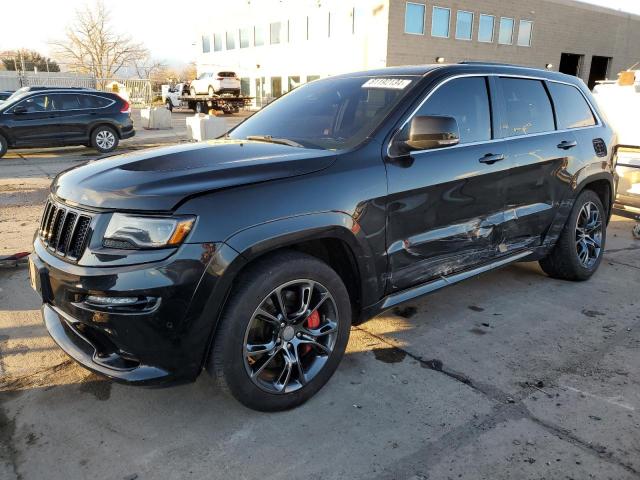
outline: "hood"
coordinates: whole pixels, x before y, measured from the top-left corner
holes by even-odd
[[[203,143],[158,148],[120,155],[92,162],[59,175],[53,182],[51,190],[59,198],[84,206],[111,209],[169,211],[186,197],[235,186],[308,174],[329,167],[335,159],[335,152],[282,145],[256,141],[217,140]]]

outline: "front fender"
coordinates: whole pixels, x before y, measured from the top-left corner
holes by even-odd
[[[224,242],[242,255],[246,261],[250,261],[264,254],[274,250],[313,240],[332,239],[340,240],[347,245],[355,262],[360,280],[360,296],[363,306],[369,305],[379,300],[384,290],[384,272],[376,271],[374,254],[359,223],[354,220],[351,216],[343,212],[330,211],[289,217],[256,225],[236,233]]]

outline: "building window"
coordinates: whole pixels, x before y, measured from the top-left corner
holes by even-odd
[[[328,18],[327,22],[328,28],[327,33],[328,37],[331,37],[331,12],[328,12]]]
[[[309,75],[308,74],[306,82],[311,82],[320,79],[320,76],[318,75]]]
[[[282,78],[280,77],[271,77],[271,95],[273,98],[277,98],[281,96],[282,94]]]
[[[265,41],[265,36],[264,27],[260,26],[255,26],[254,29],[254,46],[260,46],[264,45]]]
[[[457,11],[456,28],[456,39],[465,40],[472,40],[472,36],[474,16],[473,12],[463,11]]]
[[[246,48],[250,47],[250,41],[251,33],[249,28],[244,28],[239,30],[239,44],[240,48]]]
[[[226,50],[231,50],[235,49],[235,33],[233,32],[226,32]]]
[[[250,78],[244,77],[240,79],[241,91],[241,95],[244,96],[250,96],[250,85],[251,81]]]
[[[281,22],[270,23],[270,43],[273,44],[277,44],[281,43],[281,34],[282,26]]]
[[[449,8],[437,7],[433,7],[432,22],[431,35],[434,37],[449,38],[450,20],[451,12]]]
[[[493,41],[494,33],[495,17],[491,15],[481,14],[479,21],[478,40],[479,42],[492,43]]]
[[[498,40],[499,44],[507,45],[511,45],[513,42],[513,37],[514,19],[511,18],[501,17],[500,21],[499,38]]]
[[[524,46],[528,47],[531,46],[531,42],[533,23],[532,21],[524,20],[520,20],[519,25],[519,30],[517,44],[520,46]]]
[[[300,86],[301,85],[300,76],[289,76],[288,79],[288,91],[290,91]]]
[[[425,12],[426,8],[425,5],[407,2],[406,4],[405,17],[405,33],[422,35],[424,34],[425,18]]]
[[[209,53],[210,51],[210,39],[208,35],[203,35],[202,38],[202,52],[205,53]]]
[[[214,51],[222,51],[223,47],[222,43],[222,34],[220,33],[214,33],[213,37],[214,39]]]

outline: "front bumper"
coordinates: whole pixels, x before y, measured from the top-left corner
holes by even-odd
[[[66,262],[54,256],[36,238],[30,260],[30,270],[32,285],[40,294],[43,300],[42,313],[45,325],[54,341],[72,358],[90,370],[124,383],[154,386],[194,380],[200,372],[214,331],[219,309],[223,303],[228,283],[221,278],[227,267],[237,256],[236,252],[224,244],[190,244],[181,246],[175,254],[163,261],[124,267],[84,267]],[[135,305],[98,305],[88,302],[87,295],[145,299]]]

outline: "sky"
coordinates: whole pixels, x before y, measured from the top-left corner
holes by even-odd
[[[112,15],[113,26],[119,31],[128,33],[136,40],[144,43],[154,59],[175,67],[189,63],[195,56],[194,43],[198,37],[198,31],[203,19],[216,14],[213,5],[224,5],[241,0],[190,0],[186,2],[178,0],[164,0],[160,2],[149,0],[110,0],[105,2]],[[66,25],[72,21],[75,9],[83,7],[88,0],[26,0],[27,8],[22,1],[4,1],[1,9],[3,22],[0,28],[0,51],[19,48],[35,49],[46,55],[50,55],[49,41],[63,38]],[[640,0],[582,0],[586,2],[635,13],[640,15]],[[22,21],[28,16],[28,22]]]

